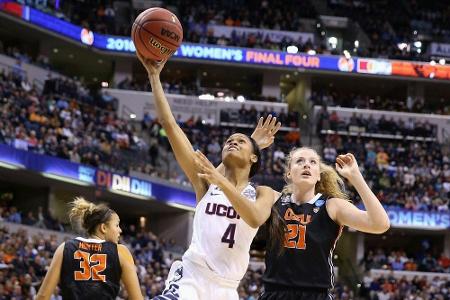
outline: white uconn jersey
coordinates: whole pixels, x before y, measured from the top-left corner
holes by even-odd
[[[210,185],[209,189],[197,205],[193,225],[193,235],[190,247],[184,255],[182,260],[189,260],[206,266],[218,275],[225,279],[234,280],[238,281],[242,279],[248,267],[249,261],[249,252],[251,243],[258,230],[251,227],[238,215],[225,195],[216,185]],[[252,185],[248,184],[246,188],[242,191],[242,195],[250,201],[256,201],[256,190]]]

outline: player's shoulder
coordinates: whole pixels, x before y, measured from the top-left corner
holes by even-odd
[[[130,253],[129,249],[124,245],[122,244],[115,244],[117,245],[117,249],[119,253],[124,254]]]
[[[273,202],[271,203],[275,203],[281,195],[282,194],[272,189],[271,187],[263,185],[259,185],[256,190],[258,197],[262,197],[261,196],[269,199]]]
[[[62,257],[64,255],[64,251],[66,243],[64,242],[62,242],[56,249],[54,255],[54,257]]]
[[[326,207],[328,214],[332,220],[336,220],[337,216],[335,215],[340,211],[347,209],[348,207],[353,205],[349,200],[335,197],[331,197],[326,199]]]
[[[125,245],[121,244],[117,244],[117,248],[119,259],[122,265],[125,262],[131,263],[135,263],[134,262],[132,255],[130,251]]]

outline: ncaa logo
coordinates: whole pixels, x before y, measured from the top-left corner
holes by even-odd
[[[291,195],[289,194],[282,196],[281,201],[281,205],[286,205],[292,202]]]
[[[353,58],[348,59],[345,57],[340,57],[340,59],[338,61],[338,69],[343,72],[351,72],[354,70],[355,64]]]
[[[176,282],[180,280],[182,278],[183,274],[183,267],[181,266],[179,267],[178,267],[174,274],[173,279],[172,278],[171,282]]]
[[[250,187],[248,188],[246,188],[242,193],[246,198],[252,200],[256,200],[256,192],[254,188]]]

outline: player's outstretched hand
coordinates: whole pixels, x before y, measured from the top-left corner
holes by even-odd
[[[163,60],[159,62],[157,61],[146,58],[140,53],[136,50],[136,54],[138,58],[147,71],[148,75],[148,76],[155,75],[159,75],[163,68],[167,60]]]
[[[274,141],[274,137],[280,128],[282,123],[277,122],[277,118],[271,116],[273,115],[268,115],[265,120],[262,116],[258,122],[257,126],[251,136],[256,142],[260,148],[260,149],[264,149],[270,146]]]
[[[350,181],[355,177],[359,175],[360,173],[359,167],[353,154],[349,153],[346,154],[337,156],[336,161],[336,169],[339,174]]]
[[[208,159],[205,155],[198,150],[196,150],[195,153],[195,163],[198,169],[198,176],[203,179],[204,179],[210,184],[220,185],[221,181],[225,179],[225,178],[214,166]]]

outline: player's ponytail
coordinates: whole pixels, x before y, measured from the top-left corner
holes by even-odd
[[[327,196],[327,197],[334,198],[348,199],[348,195],[343,191],[345,186],[344,182],[338,174],[334,168],[321,162],[320,165],[320,181],[316,183],[315,188],[315,193],[320,193]]]
[[[273,205],[271,209],[271,214],[267,225],[268,227],[269,241],[268,247],[274,251],[278,256],[282,254],[285,248],[283,247],[285,234],[287,228],[284,220],[281,216],[275,205]]]
[[[74,228],[78,228],[80,227],[86,231],[90,235],[94,234],[98,224],[107,223],[115,212],[111,209],[105,204],[99,204],[97,205],[91,202],[86,201],[83,197],[76,197],[71,204],[71,209],[69,213],[69,218],[71,223]]]

